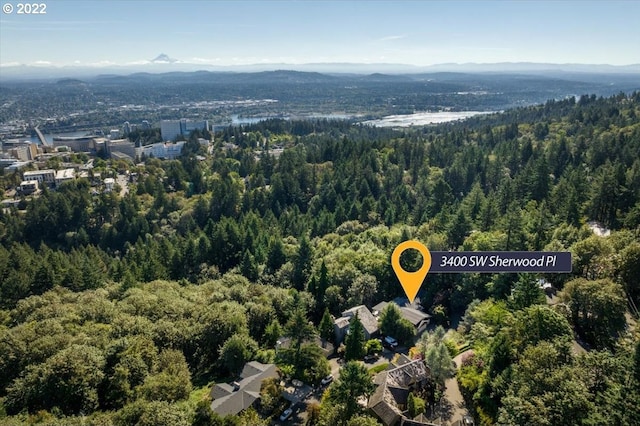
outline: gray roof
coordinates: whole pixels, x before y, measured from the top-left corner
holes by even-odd
[[[349,326],[350,321],[350,317],[341,317],[334,320],[334,324],[339,328],[345,328]]]
[[[402,316],[410,322],[415,326],[418,326],[421,322],[429,319],[430,315],[412,308],[404,307],[400,308]]]
[[[383,385],[378,387],[374,393],[369,399],[368,408],[372,410],[385,425],[395,425],[400,420],[402,413],[397,406],[389,401],[387,386]]]
[[[263,364],[253,360],[245,365],[238,381],[239,388],[235,391],[233,386],[226,383],[217,384],[212,388],[211,395],[213,400],[211,404],[211,409],[219,415],[237,414],[253,405],[259,397],[260,388],[263,380],[272,377],[278,377],[276,365],[272,364]]]
[[[351,317],[355,316],[356,312],[364,328],[370,336],[378,332],[378,322],[376,317],[374,317],[367,307],[363,305],[360,305],[349,309],[342,312],[342,317],[335,320],[336,326],[342,319],[346,318],[350,321]]]
[[[423,360],[412,360],[408,362],[403,359],[403,364],[385,371],[377,375],[373,382],[379,385],[369,401],[368,407],[374,412],[385,425],[395,425],[403,416],[398,406],[406,404],[410,387],[423,382],[430,377],[430,372]]]
[[[373,311],[379,313],[377,314],[381,313],[388,304],[390,302],[383,301],[372,307],[372,309]]]
[[[408,306],[400,300],[401,303],[398,303],[398,299],[394,299],[394,301],[390,302],[386,302],[384,301],[377,304],[372,308],[374,312],[381,313],[384,309],[389,303],[394,303],[400,308],[400,312],[403,318],[406,319],[414,325],[414,327],[418,327],[422,321],[430,319],[431,317],[430,315],[417,309],[413,307]]]

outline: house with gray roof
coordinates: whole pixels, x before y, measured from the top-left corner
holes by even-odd
[[[380,420],[385,426],[394,426],[402,424],[407,419],[407,402],[408,396],[411,391],[422,389],[428,384],[431,377],[430,370],[422,359],[412,360],[402,354],[395,364],[390,365],[388,369],[378,374],[374,379],[374,383],[378,385],[377,389],[369,399],[368,407]]]
[[[211,410],[222,416],[229,415],[234,415],[254,405],[256,401],[260,399],[260,390],[262,381],[268,378],[275,378],[279,377],[277,367],[273,364],[265,364],[255,361],[251,361],[245,365],[238,381],[229,384],[225,383],[217,384],[212,388],[210,395],[212,400]]]
[[[419,335],[426,329],[429,323],[431,316],[423,311],[419,310],[417,305],[411,304],[405,299],[406,303],[401,299],[394,299],[393,301],[389,302],[382,301],[373,307],[373,312],[375,315],[379,315],[389,303],[393,303],[397,305],[400,309],[401,316],[408,321],[414,326],[416,334]]]
[[[357,314],[364,328],[365,339],[370,339],[378,334],[379,329],[377,319],[366,306],[362,305],[351,308],[342,312],[342,316],[334,320],[334,330],[336,338],[336,343],[341,343],[347,335],[351,319]]]

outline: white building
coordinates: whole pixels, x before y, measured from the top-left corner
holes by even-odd
[[[55,179],[56,186],[57,186],[67,181],[74,180],[75,178],[75,170],[72,168],[67,168],[69,169],[64,169],[57,171]]]
[[[175,143],[164,142],[147,145],[142,147],[136,148],[136,154],[141,158],[143,154],[147,157],[151,157],[165,159],[174,159],[178,157],[181,153],[183,147],[185,143],[184,141],[180,141]]]
[[[115,182],[114,178],[105,178],[104,181],[105,188],[105,192],[110,192],[113,190],[115,183]]]
[[[47,169],[43,170],[33,171],[28,171],[23,173],[23,180],[27,181],[36,180],[40,184],[45,183],[49,185],[55,184],[56,178],[56,171],[52,169]]]
[[[38,181],[36,180],[32,180],[28,181],[22,181],[20,185],[20,189],[23,194],[30,194],[37,191],[38,189]]]

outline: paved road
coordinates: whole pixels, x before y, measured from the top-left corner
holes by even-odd
[[[452,425],[456,422],[463,419],[464,415],[470,415],[465,405],[464,400],[460,391],[456,377],[449,378],[445,382],[445,397],[446,401],[451,408],[450,412],[451,416],[444,421],[442,425]],[[456,356],[453,360],[458,368],[460,367],[463,356],[471,350],[468,350]]]

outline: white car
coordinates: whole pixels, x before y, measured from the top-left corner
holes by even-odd
[[[279,419],[281,420],[279,421],[285,421],[292,415],[293,411],[291,408],[287,408],[281,415]]]
[[[328,384],[332,382],[334,378],[333,375],[329,375],[327,376],[321,380],[321,383],[323,386]]]

